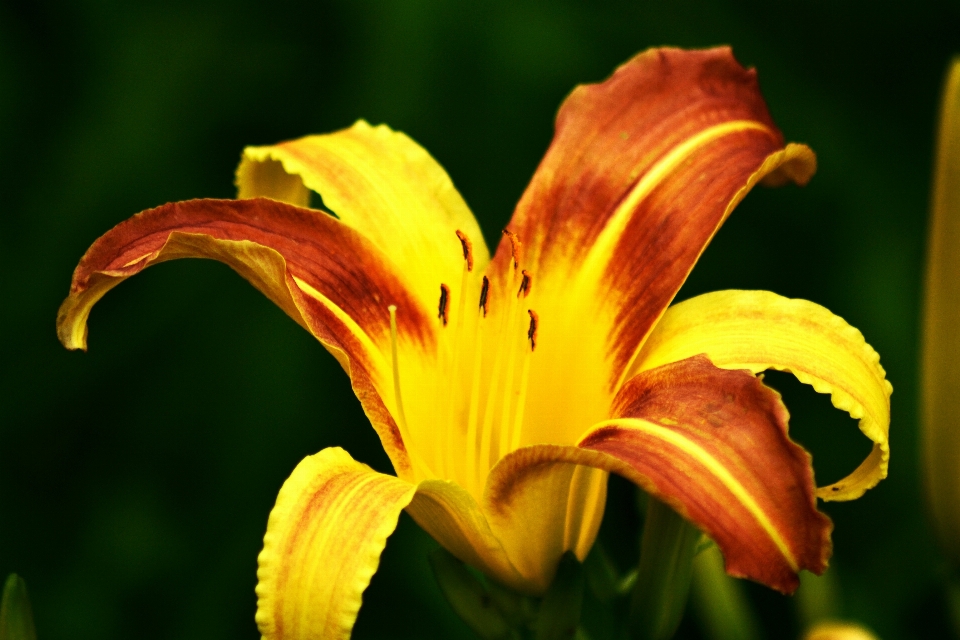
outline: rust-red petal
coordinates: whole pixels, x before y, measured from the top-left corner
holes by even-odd
[[[682,284],[703,249],[736,202],[766,173],[779,170],[773,178],[806,182],[816,165],[813,156],[805,146],[771,164],[764,161],[784,149],[783,137],[770,118],[753,70],[743,69],[728,48],[694,51],[664,48],[646,51],[627,62],[603,83],[578,87],[561,106],[552,144],[517,207],[509,227],[525,244],[524,266],[536,274],[541,295],[565,295],[572,278],[591,279],[595,292],[592,313],[600,306],[612,325],[609,347],[614,357],[613,387],[640,344]],[[505,271],[511,243],[500,241],[495,270]]]
[[[366,238],[329,215],[264,198],[242,200],[195,200],[171,203],[139,213],[108,231],[89,248],[74,272],[70,293],[58,312],[58,334],[67,348],[86,348],[86,323],[91,307],[112,287],[154,263],[185,257],[213,258],[230,266],[323,342],[350,372],[353,385],[399,473],[404,476],[410,465],[396,424],[377,391],[377,383],[389,378],[389,305],[397,304],[401,338],[429,345],[435,339],[433,324],[387,258]]]
[[[749,578],[789,594],[799,585],[797,574],[801,568],[822,574],[831,552],[831,520],[816,509],[815,488],[809,455],[786,435],[788,415],[778,395],[748,371],[718,369],[705,356],[697,356],[638,374],[627,383],[617,397],[613,413],[618,419],[599,427],[580,441],[580,447],[605,453],[627,464],[641,485],[672,506],[714,540],[724,554],[729,574]]]

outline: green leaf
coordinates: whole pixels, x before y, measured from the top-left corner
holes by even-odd
[[[722,555],[716,545],[708,547],[693,560],[692,600],[701,627],[705,636],[710,640],[757,640],[761,637],[759,623],[739,580],[726,574]]]
[[[0,640],[36,640],[36,635],[31,608],[24,580],[16,574],[10,574],[5,583],[2,600],[0,604]]]

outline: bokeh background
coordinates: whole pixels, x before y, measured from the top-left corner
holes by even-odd
[[[494,241],[550,140],[555,109],[576,83],[599,81],[638,50],[662,44],[696,47],[730,43],[741,63],[756,66],[771,112],[789,139],[809,143],[819,154],[820,172],[808,187],[754,191],[720,232],[679,297],[725,288],[761,288],[822,303],[861,329],[878,351],[894,385],[891,477],[859,501],[822,507],[836,520],[834,569],[843,593],[838,608],[889,638],[943,637],[948,631],[940,584],[945,571],[923,514],[917,442],[917,327],[934,125],[941,78],[950,54],[960,50],[960,2],[722,2],[345,1],[142,0],[0,2],[0,336],[0,575],[17,570],[29,583],[40,639],[254,638],[256,556],[275,493],[301,457],[336,444],[383,472],[390,466],[336,362],[307,334],[226,267],[209,261],[179,261],[148,271],[109,294],[92,313],[89,353],[67,352],[56,341],[53,321],[78,258],[98,235],[135,212],[169,201],[204,196],[233,197],[233,172],[242,147],[343,128],[361,117],[406,131],[443,164]],[[467,637],[436,588],[424,556],[435,544],[404,514],[365,599],[354,637]],[[813,451],[819,483],[836,480],[857,464],[870,447],[853,422],[818,394],[780,373],[766,379],[786,396],[795,437]],[[637,514],[629,487],[615,484],[602,534],[624,563],[635,557]],[[748,589],[772,639],[797,637],[792,600],[753,585]],[[694,620],[680,630],[686,638],[700,637]]]

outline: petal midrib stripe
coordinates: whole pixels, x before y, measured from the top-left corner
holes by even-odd
[[[702,447],[683,435],[650,422],[634,418],[621,418],[603,422],[597,425],[594,429],[606,426],[627,427],[648,433],[652,436],[673,446],[695,459],[720,481],[754,518],[776,546],[790,567],[795,573],[799,571],[799,564],[780,532],[747,489],[713,456]]]
[[[303,292],[316,300],[329,309],[348,329],[361,343],[370,357],[376,358],[377,372],[386,370],[387,364],[380,350],[373,342],[369,336],[357,323],[354,319],[341,308],[305,281],[293,275],[294,281]]]
[[[693,154],[695,150],[723,136],[749,130],[770,131],[769,127],[759,122],[751,120],[735,120],[714,125],[695,134],[674,147],[650,168],[627,195],[611,216],[591,248],[584,262],[580,272],[587,282],[596,282],[639,204],[672,171]]]

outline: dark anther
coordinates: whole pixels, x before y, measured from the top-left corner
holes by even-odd
[[[503,229],[503,234],[508,237],[511,243],[511,249],[514,266],[514,269],[518,269],[521,262],[522,252],[522,244],[517,235],[507,229]]]
[[[487,276],[483,276],[482,285],[480,296],[479,306],[483,312],[483,317],[486,317],[487,313],[487,301],[490,283],[490,282]]]
[[[461,244],[464,258],[467,264],[467,270],[472,271],[473,267],[472,244],[467,236],[461,231],[457,229],[456,234]]]
[[[441,291],[439,301],[438,318],[442,320],[444,326],[446,326],[448,321],[447,308],[449,297],[449,287],[446,285],[441,283],[440,287]]]
[[[522,293],[524,297],[529,296],[532,284],[532,275],[526,270],[521,270],[522,278],[520,286],[517,295],[518,299]]]
[[[531,351],[535,350],[537,336],[538,322],[538,314],[530,308],[528,311],[530,318],[530,323],[527,336],[531,346]]]

